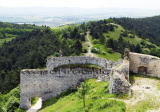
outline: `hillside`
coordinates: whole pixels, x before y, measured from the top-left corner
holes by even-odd
[[[33,31],[33,30],[40,29],[45,29],[45,27],[38,27],[34,25],[24,24],[20,24],[22,25],[12,23],[0,22],[0,45],[1,47],[3,43],[6,42],[10,41],[15,38],[23,34],[27,34]]]
[[[2,41],[5,41],[0,48],[0,93],[2,93],[1,98],[3,103],[0,109],[5,109],[8,111],[14,111],[19,109],[19,99],[14,100],[12,103],[4,100],[10,98],[7,94],[13,89],[17,87],[20,82],[20,78],[19,74],[21,69],[27,68],[32,69],[36,68],[43,69],[46,63],[46,58],[51,55],[55,57],[59,57],[62,53],[62,56],[75,56],[84,55],[88,52],[89,48],[94,55],[95,56],[107,59],[108,60],[117,61],[123,57],[123,53],[125,48],[130,48],[131,51],[141,53],[153,55],[160,57],[160,48],[154,44],[153,44],[146,39],[139,38],[134,31],[124,28],[119,25],[114,23],[113,19],[107,19],[105,20],[97,21],[93,21],[86,23],[79,24],[73,25],[68,25],[56,28],[52,28],[41,26],[43,27],[34,26],[25,24],[21,25],[6,23],[1,22],[2,26],[1,31],[5,31],[5,35],[6,35]],[[99,101],[104,103],[103,107],[106,107],[105,102],[103,102],[103,98],[99,99]],[[98,109],[95,104],[92,109]],[[122,106],[120,103],[124,111],[124,106],[122,102]],[[75,97],[73,93],[73,97],[78,101]],[[112,101],[109,100],[109,103],[112,103]],[[16,31],[22,31],[17,33]],[[100,93],[94,93],[98,95]],[[107,98],[109,96],[103,96]],[[80,106],[79,109],[83,109]],[[122,108],[120,107],[114,107],[117,108]],[[105,110],[106,108],[101,109]],[[92,48],[91,43],[93,46]],[[9,106],[5,105],[11,105]]]
[[[125,48],[130,48],[131,51],[134,52],[145,54],[148,54],[160,57],[160,48],[154,44],[153,44],[146,39],[139,38],[139,36],[137,35],[131,30],[126,29],[121,26],[117,24],[113,23],[115,21],[107,19],[109,20],[103,20],[96,22],[91,22],[81,25],[82,26],[80,27],[85,26],[86,29],[90,30],[90,32],[89,39],[90,39],[93,46],[92,51],[92,53],[94,53],[99,57],[114,61],[118,61],[118,59],[123,58],[123,53]],[[85,49],[88,49],[89,46],[88,41],[86,42],[84,42],[83,45]],[[86,39],[87,41],[87,38]]]
[[[115,112],[149,112],[159,112],[159,103],[160,105],[159,98],[159,91],[160,93],[159,84],[160,80],[156,78],[152,78],[139,75],[135,74],[133,76],[133,73],[130,77],[130,81],[132,84],[132,97],[129,98],[128,95],[124,94],[118,95],[108,94],[108,89],[109,83],[107,82],[99,81],[95,79],[91,79],[87,81],[86,82],[91,85],[86,97],[86,108],[83,108],[83,105],[82,100],[77,97],[77,91],[75,92],[70,91],[63,93],[55,98],[53,98],[42,103],[43,105],[39,112],[51,112],[49,111],[56,112],[73,112],[71,111],[78,112],[82,111],[93,112],[99,111],[102,112],[106,111]],[[150,94],[151,95],[153,96],[151,98]]]
[[[3,108],[7,103],[3,97],[13,89],[17,87],[20,82],[20,70],[28,68],[42,68],[45,66],[46,62],[46,58],[51,55],[55,57],[57,57],[61,55],[66,56],[70,56],[70,55],[74,56],[79,55],[82,53],[82,45],[81,41],[84,41],[84,36],[80,34],[78,27],[79,26],[70,25],[67,27],[65,31],[60,29],[52,29],[48,27],[44,27],[34,26],[30,28],[27,26],[32,26],[30,25],[25,25],[28,27],[29,31],[29,33],[27,29],[23,29],[24,33],[17,34],[15,38],[10,41],[5,41],[0,48],[0,93],[2,93],[2,101],[4,104],[3,103],[1,109],[5,109],[8,111],[13,110],[13,111],[19,108],[19,102],[17,99],[18,103],[14,102],[8,104],[8,105],[13,106],[12,108],[8,107],[8,106]],[[16,30],[21,31],[21,25],[6,23],[2,23],[4,28],[0,28],[4,30],[7,29],[13,31],[14,27]],[[17,30],[15,27],[13,26],[17,26]],[[6,26],[5,28],[5,24],[7,24]]]
[[[149,39],[150,41],[151,42],[159,46],[160,44],[160,23],[159,25],[160,20],[160,16],[153,16],[155,17],[139,18],[113,18],[113,22],[114,21],[127,29],[130,30],[134,31],[138,36],[145,39]]]
[[[42,112],[74,112],[72,111],[77,112],[83,111],[88,112],[94,111],[93,112],[99,111],[100,112],[108,111],[113,112],[125,112],[126,108],[125,109],[125,104],[121,101],[112,100],[107,98],[115,98],[116,96],[117,95],[110,94],[108,93],[109,89],[109,82],[97,81],[99,80],[94,79],[90,79],[85,82],[90,85],[89,91],[88,92],[86,96],[87,96],[86,101],[86,108],[83,108],[83,100],[78,98],[77,95],[79,93],[75,92],[74,92],[66,96],[65,94],[60,97],[53,98],[49,100],[44,102],[41,110],[39,111]]]

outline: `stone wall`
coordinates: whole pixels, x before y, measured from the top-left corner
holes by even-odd
[[[109,75],[113,67],[122,62],[114,63],[114,62],[99,58],[91,57],[60,57],[56,58],[50,57],[47,60],[47,70],[34,70],[36,69],[30,70],[31,69],[21,71],[21,96],[20,107],[26,109],[30,108],[31,104],[31,100],[30,102],[31,97],[41,97],[43,102],[44,101],[51,98],[56,96],[62,92],[68,90],[66,89],[71,88],[75,89],[80,82],[80,81],[85,80],[89,78],[96,78],[101,80],[106,81],[110,80],[110,75]],[[75,68],[66,68],[68,67],[63,68],[59,68],[59,66],[64,65],[69,65],[71,64],[92,64],[97,65],[102,67],[102,69],[88,68],[79,68],[81,67]]]
[[[130,52],[129,53],[129,57],[130,67],[130,71],[136,73],[138,73],[154,77],[159,77],[160,79],[160,58],[154,56],[141,54]]]
[[[115,93],[129,93],[131,89],[131,84],[129,82],[129,61],[127,60],[123,60],[123,63],[118,64],[117,66],[113,67],[112,71],[110,75],[110,83],[109,92],[110,94]]]

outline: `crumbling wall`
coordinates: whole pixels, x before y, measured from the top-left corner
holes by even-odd
[[[109,76],[112,66],[114,66],[114,62],[105,60],[105,59],[90,57],[60,57],[56,58],[50,57],[47,60],[47,70],[37,70],[33,69],[33,70],[30,69],[21,71],[21,96],[20,107],[26,109],[30,108],[31,104],[31,100],[30,102],[31,97],[41,97],[43,102],[44,101],[51,98],[56,96],[62,92],[67,90],[69,88],[76,89],[76,88],[80,81],[85,80],[89,78],[96,78],[104,81],[108,81],[110,79]],[[59,68],[59,66],[64,65],[69,65],[72,64],[94,64],[102,67],[102,69],[88,68],[80,68],[82,67],[74,68],[66,68],[68,67],[63,68]]]
[[[131,72],[138,73],[154,77],[159,77],[160,79],[160,58],[154,56],[141,54],[130,52],[129,53],[130,69]]]
[[[96,78],[103,81],[110,81],[110,93],[113,93],[128,92],[130,88],[128,87],[130,86],[128,81],[129,75],[129,64],[125,61],[119,60],[117,63],[100,58],[90,57],[85,57],[79,56],[81,57],[56,57],[58,58],[49,57],[47,60],[47,69],[45,70],[38,70],[34,69],[22,70],[21,73],[21,90],[20,107],[26,109],[30,108],[31,104],[31,100],[30,102],[31,97],[41,97],[43,102],[44,101],[53,97],[54,97],[70,88],[72,89],[76,89],[76,88],[80,83],[80,82],[90,78]],[[61,65],[71,65],[73,64],[93,64],[102,67],[101,69],[97,68],[93,68],[85,67],[86,68],[80,67],[72,68],[65,66],[65,67]],[[116,67],[120,65],[120,68]],[[113,66],[115,68],[112,70]]]
[[[131,84],[129,82],[129,61],[127,60],[123,60],[123,63],[118,64],[118,65],[113,68],[111,73],[110,76],[110,83],[109,92],[110,94],[115,93],[129,93],[131,89]]]

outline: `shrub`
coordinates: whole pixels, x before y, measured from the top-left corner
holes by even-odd
[[[106,37],[109,38],[111,37],[107,35]]]
[[[74,53],[72,54],[70,55],[72,56],[76,56],[76,54]]]
[[[93,42],[93,44],[99,44],[99,40],[98,39],[94,39]]]
[[[104,52],[101,53],[104,55],[106,55],[106,53]]]
[[[82,51],[82,53],[87,53],[88,52],[86,48],[85,47]]]
[[[144,54],[150,54],[151,51],[147,48],[144,48],[143,50]]]
[[[132,38],[135,38],[135,35],[131,35],[128,37]]]
[[[99,53],[99,49],[98,48],[94,48],[90,51],[93,53]]]
[[[93,98],[94,100],[98,98],[98,97],[99,96],[96,95],[92,96],[92,100]]]
[[[109,53],[113,53],[113,52],[112,48],[107,48],[107,52]]]
[[[61,54],[56,52],[55,51],[54,56],[59,57],[60,55]]]

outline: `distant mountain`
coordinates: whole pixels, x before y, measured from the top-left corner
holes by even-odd
[[[38,16],[68,16],[85,15],[104,15],[104,14],[110,17],[120,17],[124,16],[131,17],[140,17],[149,16],[158,15],[159,13],[158,11],[154,10],[135,9],[111,8],[92,8],[88,9],[82,8],[76,8],[62,7],[58,8],[54,7],[22,7],[18,8],[8,7],[0,7],[0,15],[3,16],[33,16],[31,15]]]

